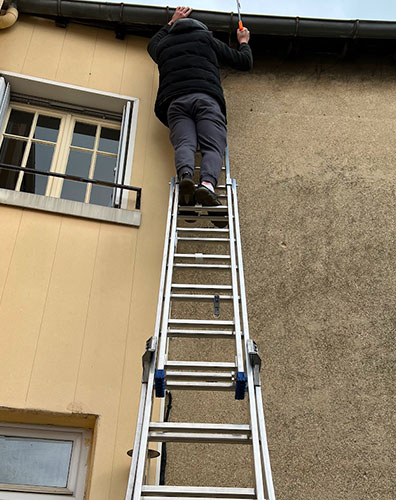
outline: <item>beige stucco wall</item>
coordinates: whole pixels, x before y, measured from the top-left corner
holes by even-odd
[[[99,416],[89,498],[99,500],[124,498],[129,462],[126,451],[132,448],[141,375],[141,357],[146,339],[152,335],[157,301],[159,275],[163,246],[163,235],[172,165],[172,156],[165,128],[154,118],[153,109],[157,80],[156,68],[145,51],[147,40],[130,36],[125,41],[115,40],[114,32],[72,25],[65,29],[56,28],[53,22],[22,17],[14,27],[0,33],[0,69],[130,96],[140,99],[133,170],[131,184],[142,187],[142,224],[138,229],[4,206],[0,207],[0,339],[2,355],[0,366],[0,404],[4,407],[45,410],[50,412],[95,414]]]

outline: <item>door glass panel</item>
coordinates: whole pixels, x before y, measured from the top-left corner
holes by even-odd
[[[58,487],[66,487],[68,478],[73,441],[65,441],[22,437],[6,436],[2,435],[0,438],[0,483],[10,484],[43,486]]]
[[[26,142],[21,140],[12,139],[8,138],[4,138],[0,151],[0,163],[3,163],[17,166],[21,165],[23,156],[26,146]],[[0,187],[8,189],[15,189],[15,188],[19,173],[18,171],[8,170],[5,168],[0,168]]]
[[[34,115],[33,113],[12,109],[8,123],[6,129],[6,133],[27,137],[29,136],[30,131]]]
[[[116,154],[117,154],[118,150],[118,146],[120,134],[120,130],[111,129],[102,127],[100,135],[99,145],[98,150]]]
[[[32,143],[26,167],[49,172],[51,165],[54,150],[54,146],[43,144]],[[48,181],[48,176],[38,175],[30,173],[24,173],[23,180],[21,186],[21,191],[43,195],[45,194]]]
[[[34,138],[47,141],[56,142],[57,140],[61,119],[55,117],[40,115],[37,124],[34,135]]]
[[[81,177],[88,177],[91,163],[92,153],[83,151],[70,150],[67,167],[65,173],[69,175],[73,175]],[[84,202],[87,184],[83,182],[64,180],[61,194],[61,198]]]
[[[72,141],[72,145],[74,146],[86,148],[93,149],[94,145],[96,132],[97,128],[96,125],[93,125],[84,123],[76,122],[74,129]]]
[[[95,168],[94,179],[106,181],[110,182],[114,182],[114,172],[116,165],[116,157],[111,157],[98,154]],[[112,206],[112,196],[113,188],[109,187],[96,185],[92,185],[92,189],[90,199],[90,203],[106,206]]]

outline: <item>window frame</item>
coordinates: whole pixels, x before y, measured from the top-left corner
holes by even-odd
[[[71,150],[80,151],[88,151],[92,152],[91,162],[88,177],[92,179],[97,164],[96,162],[98,155],[109,156],[117,159],[118,155],[100,150],[98,146],[100,137],[100,131],[104,128],[119,130],[121,136],[121,125],[114,122],[96,119],[96,121],[76,114],[70,114],[66,116],[65,130],[64,135],[65,135],[64,142],[61,146],[60,156],[62,157],[62,160],[58,160],[58,167],[55,171],[61,173],[65,173],[70,152]],[[93,125],[97,127],[94,146],[93,148],[88,148],[72,145],[74,127],[77,122]],[[53,182],[55,187],[52,191],[51,196],[61,198],[61,193],[65,179],[54,178]],[[91,204],[89,200],[92,192],[93,184],[88,183],[86,187],[85,199],[82,203]],[[117,172],[114,172],[114,181],[116,181]]]
[[[29,145],[24,152],[21,164],[22,165],[26,166],[30,152],[32,143],[48,143],[49,141],[34,140],[31,133],[34,132],[37,121],[37,116],[42,112],[47,116],[49,116],[61,119],[57,140],[54,149],[54,153],[52,158],[50,170],[49,171],[54,172],[59,171],[53,167],[58,164],[61,151],[61,142],[58,138],[64,134],[67,123],[65,119],[67,114],[61,114],[58,112],[53,112],[44,108],[39,108],[27,105],[19,105],[21,104],[11,102],[5,116],[4,125],[0,131],[0,148],[5,138],[15,138],[18,140],[24,140]],[[5,136],[5,130],[9,120],[11,113],[13,109],[23,111],[34,113],[33,121],[29,135],[25,137],[7,133]],[[52,186],[56,178],[50,176],[49,175],[45,194],[40,196],[53,196],[52,193],[53,189]],[[24,175],[26,175],[24,171],[19,171],[14,192],[21,192],[20,190],[23,180]]]
[[[0,483],[0,500],[64,500],[67,498],[70,500],[83,500],[85,491],[85,486],[88,468],[88,459],[92,443],[92,432],[88,429],[72,427],[63,427],[48,425],[20,424],[0,422],[0,434],[19,437],[49,439],[50,440],[65,440],[73,442],[68,477],[67,487],[63,488],[43,486],[36,486]]]
[[[118,116],[120,120],[120,145],[117,156],[117,167],[121,161],[124,167],[116,171],[115,182],[119,184],[129,183],[132,175],[139,105],[139,99],[128,96],[95,90],[0,70],[0,74],[11,86],[11,106],[29,106],[29,96],[32,102],[31,106],[33,110],[41,109],[44,114],[56,116],[58,111],[62,114],[56,104],[63,106],[64,112],[78,117],[78,122],[83,120],[84,109],[93,109],[98,115],[103,114],[102,120],[89,117],[92,123],[105,122],[112,128],[116,122],[107,116]],[[119,188],[114,188],[115,206],[109,207],[57,198],[57,202],[52,200],[53,194],[38,195],[0,188],[0,203],[31,208],[58,213],[136,226],[140,226],[141,216],[140,211],[130,207],[129,190],[123,190],[122,195]],[[47,187],[53,193],[53,186],[62,186],[62,180],[50,176]],[[12,99],[13,95],[23,96],[28,102],[21,103]],[[37,102],[50,103],[50,106],[40,107]],[[125,139],[123,145],[127,144],[126,148],[121,147],[121,135]],[[11,112],[8,108],[6,123]],[[62,95],[62,102],[56,100]],[[48,202],[39,198],[48,198]],[[62,149],[60,156],[66,152]],[[92,191],[90,186],[87,192]],[[1,133],[6,129],[2,127]],[[129,114],[124,111],[128,110]]]

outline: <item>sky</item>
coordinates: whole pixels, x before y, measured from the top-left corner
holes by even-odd
[[[271,1],[264,0],[240,0],[241,12],[266,15],[310,17],[338,19],[385,20],[396,21],[396,0],[276,0]],[[189,6],[198,10],[206,10],[232,12],[237,12],[236,0],[190,0]],[[133,0],[105,0],[108,2],[129,4],[159,6],[166,6],[175,7],[180,4],[170,1],[166,2],[159,0],[147,0],[143,1]]]

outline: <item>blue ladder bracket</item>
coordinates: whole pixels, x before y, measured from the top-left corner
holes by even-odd
[[[239,400],[243,400],[245,396],[247,387],[247,377],[245,372],[237,372],[236,384],[235,391],[235,399]]]
[[[159,370],[157,369],[155,373],[155,378],[154,376],[155,384],[155,389],[156,397],[157,397],[161,398],[165,396],[165,370]]]

